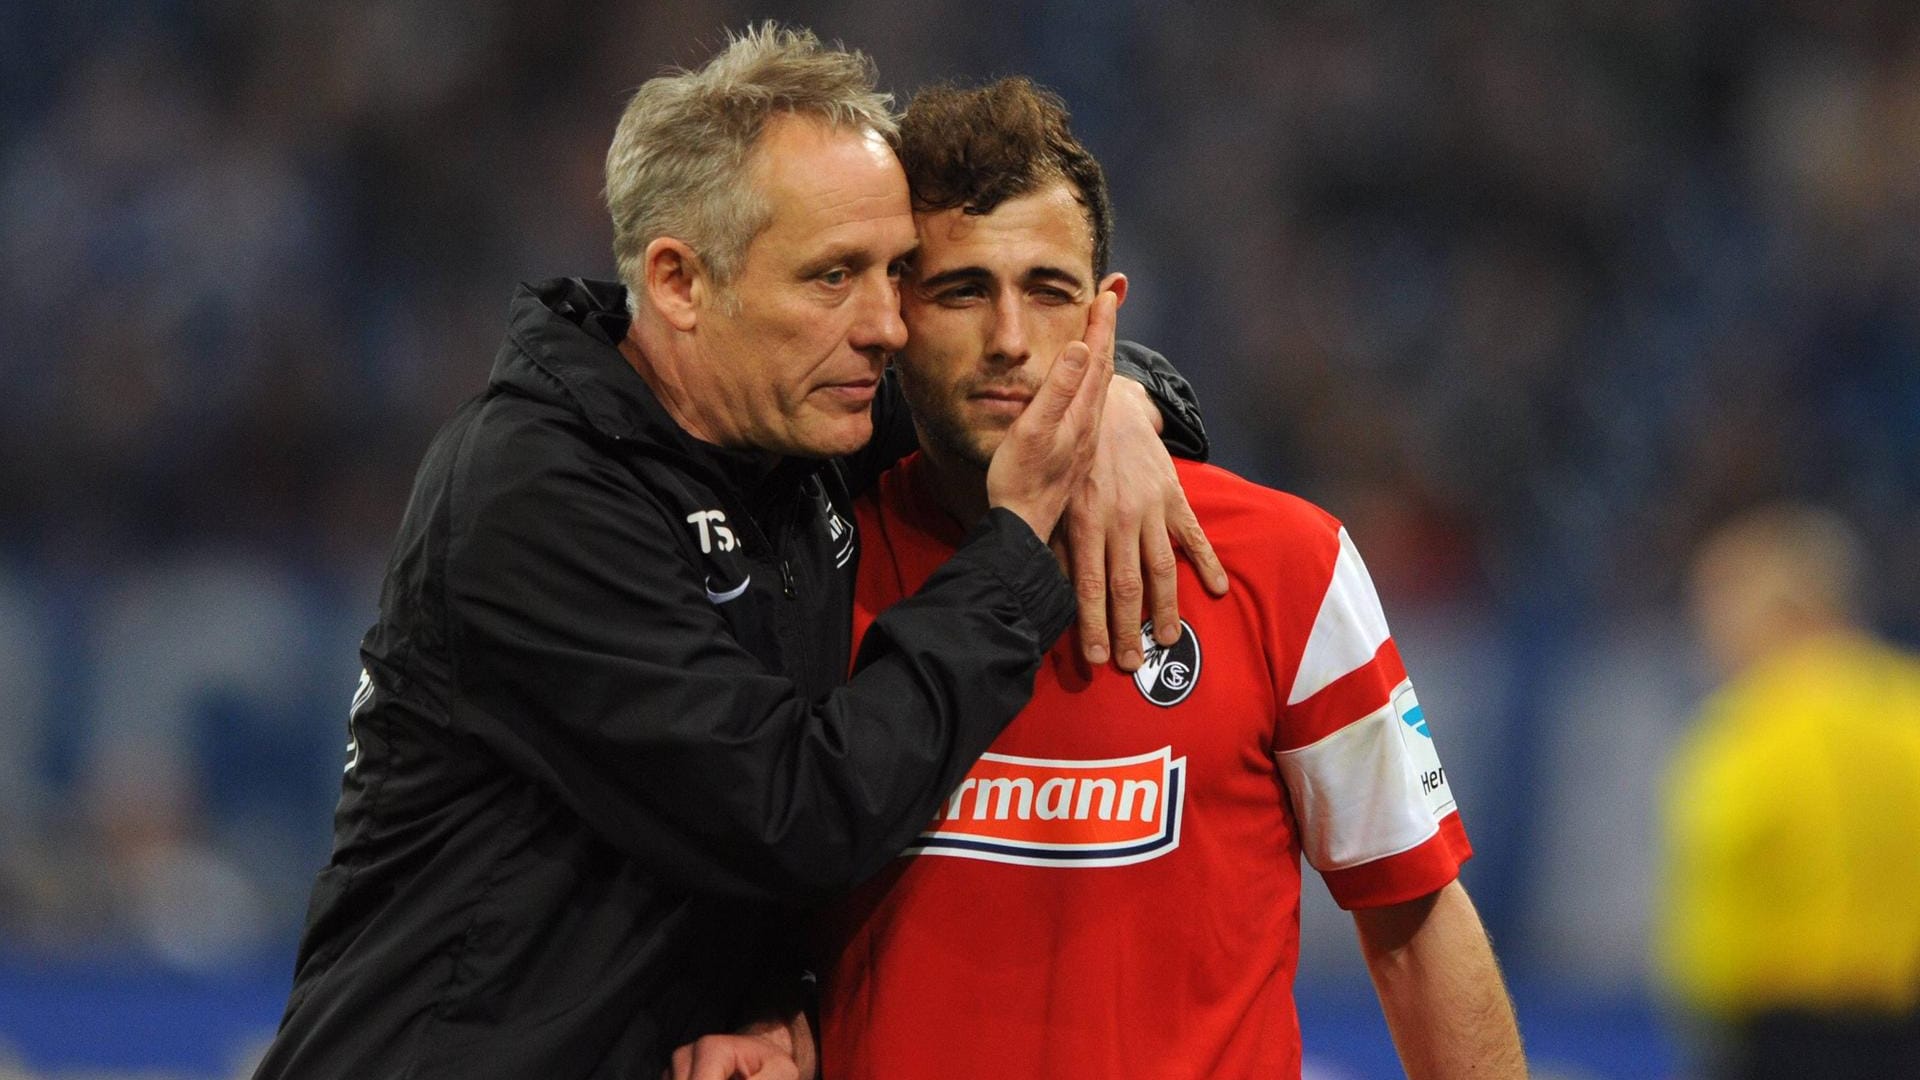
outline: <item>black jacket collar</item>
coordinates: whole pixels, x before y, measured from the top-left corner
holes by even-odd
[[[616,441],[638,443],[716,470],[742,492],[792,491],[796,481],[822,467],[817,460],[782,458],[770,471],[762,454],[726,449],[694,438],[678,425],[618,348],[629,327],[625,287],[618,283],[567,277],[518,287],[511,302],[508,336],[489,377],[490,392],[510,391],[566,407],[602,435]]]

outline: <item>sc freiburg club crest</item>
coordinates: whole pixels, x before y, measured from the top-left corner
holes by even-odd
[[[1197,683],[1201,666],[1201,651],[1197,637],[1188,623],[1182,619],[1180,639],[1173,646],[1162,647],[1153,639],[1151,622],[1142,629],[1143,664],[1133,675],[1137,688],[1152,703],[1165,707],[1176,705],[1187,697]]]

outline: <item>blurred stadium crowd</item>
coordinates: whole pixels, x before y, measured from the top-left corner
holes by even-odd
[[[831,2],[754,8],[730,2],[513,4],[500,0],[11,0],[0,7],[0,593],[0,942],[39,956],[141,951],[195,966],[287,945],[326,845],[360,633],[372,616],[381,561],[427,436],[485,378],[513,283],[564,274],[612,276],[598,171],[624,93],[667,63],[698,63],[725,27],[775,14],[870,51],[896,93],[936,79],[1027,72],[1061,92],[1111,175],[1119,221],[1115,264],[1135,278],[1122,331],[1171,355],[1200,389],[1220,463],[1317,500],[1347,521],[1368,559],[1441,732],[1480,856],[1469,875],[1511,966],[1596,985],[1638,985],[1653,773],[1701,687],[1674,605],[1687,550],[1724,513],[1772,494],[1814,495],[1853,517],[1876,556],[1875,618],[1910,640],[1920,631],[1920,9],[1902,0],[1629,0],[1483,3]]]

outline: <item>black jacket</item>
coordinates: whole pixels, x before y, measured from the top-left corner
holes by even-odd
[[[332,858],[314,887],[287,1012],[258,1078],[657,1077],[674,1045],[736,1023],[752,988],[789,963],[795,910],[853,886],[900,850],[1029,696],[1037,662],[1073,617],[1071,590],[1045,547],[1016,515],[995,510],[927,587],[878,620],[849,681],[850,601],[858,549],[849,497],[912,440],[897,392],[876,403],[876,444],[855,458],[761,465],[686,436],[614,347],[627,328],[622,288],[571,279],[519,290],[487,391],[457,412],[428,449],[387,571],[379,619],[362,644],[366,675],[355,701]],[[1183,382],[1146,353],[1162,408],[1204,448]]]

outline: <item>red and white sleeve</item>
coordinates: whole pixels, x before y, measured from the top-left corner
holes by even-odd
[[[1300,657],[1275,752],[1299,824],[1304,852],[1342,908],[1370,907],[1412,900],[1451,882],[1471,852],[1432,734],[1391,635],[1373,583],[1345,528],[1341,528],[1334,567]]]

